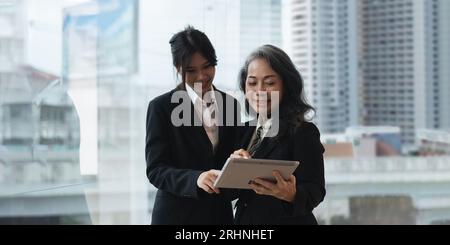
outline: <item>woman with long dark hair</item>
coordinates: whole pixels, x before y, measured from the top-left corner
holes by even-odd
[[[191,27],[187,27],[184,31],[177,33],[170,41],[175,69],[182,79],[181,84],[174,90],[158,97],[148,104],[146,146],[147,178],[158,189],[152,215],[152,224],[162,225],[232,224],[233,218],[231,204],[213,185],[225,161],[232,152],[236,133],[236,124],[239,119],[236,101],[213,86],[217,62],[216,54],[213,46],[207,36],[202,32]],[[230,120],[226,113],[228,105],[233,107],[234,114]]]
[[[303,82],[302,77],[287,54],[279,48],[268,45],[259,48],[250,55],[240,73],[239,77],[241,90],[245,93],[247,109],[256,113],[257,118],[253,125],[258,125],[244,127],[241,134],[243,137],[239,146],[241,150],[235,151],[232,157],[239,158],[286,160],[300,161],[300,165],[293,175],[286,181],[277,170],[273,172],[276,182],[260,179],[256,179],[249,184],[252,190],[240,190],[235,219],[235,224],[267,225],[300,224],[318,224],[312,212],[323,200],[326,192],[325,188],[323,154],[324,150],[320,140],[320,133],[316,126],[307,120],[307,115],[314,110],[304,99]]]

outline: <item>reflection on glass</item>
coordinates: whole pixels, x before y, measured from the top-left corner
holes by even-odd
[[[236,89],[236,77],[244,57],[260,44],[272,43],[290,51],[304,78],[310,102],[318,108],[318,124],[324,133],[322,140],[327,149],[325,166],[328,194],[325,201],[315,212],[323,224],[450,224],[450,113],[449,51],[450,1],[438,0],[418,5],[421,1],[403,0],[381,2],[350,0],[334,1],[258,0],[173,0],[157,1],[135,0],[0,0],[0,224],[149,224],[155,191],[148,183],[145,174],[144,146],[146,109],[149,100],[175,86],[168,41],[172,34],[191,24],[207,33],[217,49],[219,60],[217,79],[218,87],[225,90]],[[426,22],[431,27],[421,31],[413,25]],[[430,15],[418,15],[412,12],[428,8]],[[390,17],[384,15],[386,8],[395,11]],[[286,20],[281,18],[286,14],[292,15]]]
[[[19,224],[35,223],[56,224],[65,223],[68,218],[74,222],[89,223],[90,220],[83,189],[74,187],[81,186],[86,180],[80,175],[79,154],[79,144],[80,138],[78,116],[73,104],[59,78],[30,67],[19,67],[14,71],[18,73],[12,81],[1,81],[8,86],[3,87],[0,103],[2,111],[2,130],[1,157],[2,173],[0,181],[2,187],[0,192],[2,217],[0,222]],[[75,191],[61,200],[58,193],[62,187],[75,189]],[[69,201],[70,207],[66,206]]]

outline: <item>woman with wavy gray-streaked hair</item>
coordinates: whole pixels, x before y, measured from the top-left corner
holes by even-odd
[[[242,128],[243,138],[240,142],[240,150],[235,151],[232,157],[237,158],[247,158],[297,161],[301,164],[289,179],[284,179],[278,171],[272,172],[276,182],[269,181],[262,179],[255,179],[249,183],[251,190],[240,190],[235,219],[235,224],[256,225],[277,225],[298,224],[313,225],[318,223],[312,212],[324,199],[326,193],[325,189],[324,166],[323,157],[324,149],[321,143],[319,130],[316,126],[307,120],[307,114],[314,110],[304,99],[303,82],[302,77],[287,54],[279,48],[270,45],[266,45],[259,48],[250,55],[240,73],[240,87],[246,98],[247,110],[255,112],[258,116],[257,121],[249,124],[258,126],[249,126]],[[278,131],[275,135],[270,135],[271,131],[277,123]]]

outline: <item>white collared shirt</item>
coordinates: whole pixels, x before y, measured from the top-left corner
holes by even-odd
[[[186,84],[186,89],[191,100],[194,106],[197,116],[202,119],[202,122],[206,132],[212,144],[214,149],[216,148],[219,142],[218,127],[218,113],[219,113],[216,102],[215,95],[215,91],[213,87],[212,87],[210,92],[206,94],[207,96],[204,101],[189,85]],[[215,117],[211,119],[211,115],[215,110]],[[207,105],[208,103],[213,103],[209,108]]]
[[[206,101],[205,101],[195,92],[193,88],[186,84],[186,86],[185,86],[189,96],[194,105],[196,105],[198,99],[206,108],[206,104],[209,103],[214,103],[214,105],[216,100],[215,97],[215,91],[213,87],[211,87],[211,91],[206,94],[209,97],[204,99],[206,99]],[[216,104],[215,106],[217,106]]]
[[[262,136],[263,139],[267,134],[271,128],[272,126],[273,119],[272,118],[264,121],[260,118],[259,117],[257,127],[256,129],[258,129],[258,128],[263,127]]]
[[[271,129],[273,120],[272,118],[264,121],[262,118],[258,118],[258,121],[257,126],[254,132],[251,140],[247,148],[248,149],[249,149],[255,140],[257,131],[261,126],[262,128],[261,139],[262,141],[269,131]]]

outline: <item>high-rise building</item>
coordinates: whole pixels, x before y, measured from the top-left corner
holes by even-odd
[[[308,100],[317,110],[315,121],[322,132],[327,133],[343,132],[349,126],[359,125],[358,110],[358,99],[359,95],[358,82],[357,43],[356,0],[292,0],[292,44],[293,60],[303,76]]]
[[[414,149],[417,144],[416,130],[423,128],[439,128],[443,126],[445,117],[444,107],[448,107],[445,96],[446,79],[445,74],[448,63],[448,42],[443,44],[448,37],[448,23],[446,15],[440,9],[440,5],[444,6],[448,5],[447,1],[429,0],[411,0],[379,1],[365,0],[360,2],[361,45],[362,49],[364,105],[365,109],[363,116],[365,125],[380,125],[399,126],[402,130],[402,138],[406,149]]]
[[[450,116],[450,86],[449,75],[450,49],[448,45],[450,38],[450,19],[446,13],[450,8],[450,2],[443,0],[396,0],[392,1],[378,0],[348,1],[328,0],[292,0],[292,32],[294,61],[303,75],[308,99],[317,110],[316,122],[321,130],[326,133],[342,132],[347,127],[356,125],[375,126],[394,126],[402,128],[402,139],[405,150],[414,149],[417,144],[416,130],[424,128],[449,128]]]
[[[450,130],[450,44],[450,15],[448,14],[450,10],[450,1],[446,0],[439,0],[439,22],[438,33],[440,34],[439,41],[439,78],[440,82],[439,86],[440,96],[439,108],[440,114],[440,127],[444,129]]]
[[[281,21],[282,5],[281,0],[240,0],[240,52],[241,64],[251,52],[260,46],[267,44],[269,44],[281,47],[282,43],[282,25]]]

